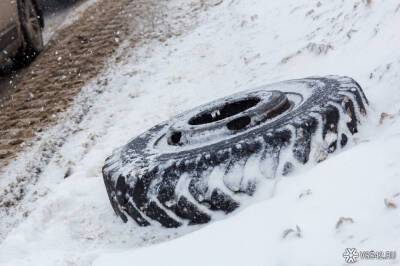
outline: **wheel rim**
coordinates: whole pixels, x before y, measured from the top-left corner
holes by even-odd
[[[38,20],[38,15],[34,6],[31,0],[24,0],[22,3],[22,12],[23,10],[22,18],[23,22],[30,45],[35,49],[39,49],[42,47],[43,43],[41,32],[41,28],[39,18]]]
[[[227,136],[236,134],[250,129],[258,125],[284,113],[290,109],[292,105],[286,94],[279,91],[259,91],[244,96],[234,97],[224,102],[215,104],[211,103],[203,110],[195,114],[188,119],[184,118],[179,122],[172,125],[169,129],[167,135],[167,141],[169,145],[185,145],[190,143],[203,142],[203,137],[211,139],[216,139],[223,135]]]
[[[166,126],[159,136],[155,138],[152,148],[166,152],[172,152],[186,150],[220,141],[222,139],[229,139],[256,129],[265,124],[270,123],[284,116],[289,112],[297,108],[304,99],[296,93],[273,90],[267,90],[265,88],[246,93],[241,93],[225,99],[224,101],[217,100],[201,107],[189,111],[177,117]]]

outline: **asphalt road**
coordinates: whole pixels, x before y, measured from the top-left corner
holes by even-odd
[[[8,97],[14,90],[13,91],[14,87],[13,85],[15,78],[15,77],[17,74],[18,73],[14,73],[6,76],[0,76],[0,111],[1,109],[1,105],[4,99]]]

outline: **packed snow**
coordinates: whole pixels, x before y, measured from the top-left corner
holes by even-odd
[[[0,180],[1,195],[12,197],[3,191],[21,175],[31,172],[32,180],[23,180],[25,195],[15,207],[0,210],[0,265],[163,265],[298,265],[344,265],[345,261],[342,255],[346,249],[396,251],[400,255],[400,130],[400,37],[397,26],[400,22],[400,4],[395,0],[351,1],[328,1],[292,0],[272,1],[250,0],[214,1],[213,7],[195,17],[185,16],[196,21],[182,33],[163,41],[153,40],[121,53],[126,59],[110,65],[98,79],[90,82],[76,100],[75,106],[54,126],[41,134],[37,142],[23,153],[2,172]],[[369,118],[363,124],[354,144],[319,164],[309,164],[286,177],[278,177],[261,188],[254,199],[254,203],[226,218],[208,225],[167,230],[157,226],[142,228],[132,222],[124,224],[112,211],[100,173],[105,159],[115,149],[152,126],[184,111],[217,98],[265,84],[288,79],[331,74],[351,76],[359,82],[370,101]],[[386,261],[362,260],[356,265],[400,265],[397,257]],[[39,154],[48,149],[56,150],[51,158]],[[185,1],[174,0],[169,4],[176,5]],[[39,162],[41,172],[34,171]]]

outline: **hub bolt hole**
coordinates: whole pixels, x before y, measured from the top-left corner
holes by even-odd
[[[177,132],[173,132],[169,137],[168,140],[168,144],[171,145],[178,145],[180,144],[181,136],[182,138],[182,133],[178,131]]]

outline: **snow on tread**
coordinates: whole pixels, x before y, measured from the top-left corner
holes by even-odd
[[[126,222],[129,216],[140,225],[145,226],[157,223],[169,228],[183,225],[201,224],[209,222],[215,213],[231,213],[241,205],[241,198],[251,196],[255,193],[260,182],[267,178],[271,179],[278,175],[287,175],[296,167],[311,161],[319,162],[325,159],[328,155],[345,146],[354,134],[358,132],[358,125],[366,114],[368,102],[360,86],[352,79],[347,77],[329,76],[286,81],[229,96],[191,110],[171,120],[158,125],[132,140],[125,146],[116,150],[106,161],[103,171],[104,180],[112,206],[117,214]]]

